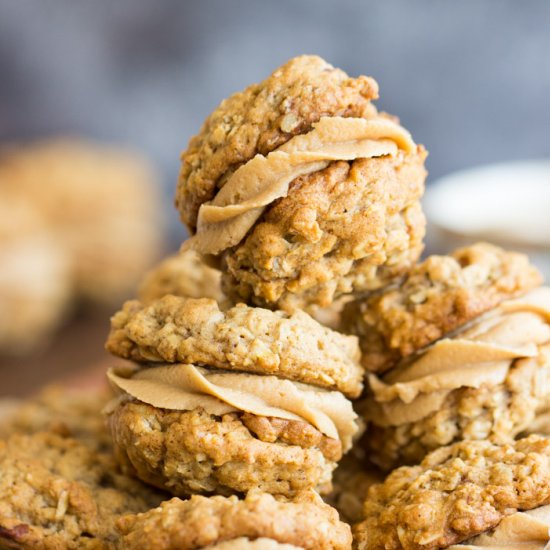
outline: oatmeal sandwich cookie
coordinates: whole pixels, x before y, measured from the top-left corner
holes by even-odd
[[[353,79],[316,56],[301,56],[287,62],[264,81],[226,99],[206,120],[199,134],[192,138],[182,157],[182,165],[176,197],[176,204],[193,237],[183,246],[220,257],[224,266],[223,288],[232,299],[291,310],[312,305],[328,307],[339,295],[376,290],[409,270],[420,255],[426,223],[419,202],[424,189],[426,151],[414,143],[409,133],[390,116],[378,113],[371,101],[378,97],[378,86],[373,79],[363,76]]]
[[[382,372],[394,366],[400,359],[410,356],[444,336],[458,329],[482,314],[494,308],[505,300],[519,296],[540,285],[542,281],[541,275],[524,254],[506,251],[489,243],[479,243],[455,251],[448,256],[431,256],[411,270],[400,286],[387,288],[366,298],[349,303],[345,306],[343,316],[344,331],[358,335],[362,351],[362,364],[368,371]]]
[[[42,549],[46,550],[63,549],[115,550],[120,537],[115,527],[116,519],[124,514],[145,512],[160,503],[162,497],[151,489],[119,473],[112,457],[105,453],[99,453],[78,441],[49,432],[42,432],[31,435],[13,434],[0,443],[0,547],[24,550]]]
[[[221,494],[243,493],[255,488],[274,494],[292,496],[302,490],[316,488],[321,492],[329,492],[332,472],[343,454],[349,450],[359,430],[351,403],[341,393],[270,376],[205,368],[187,364],[119,367],[109,370],[108,377],[120,396],[107,409],[106,413],[117,456],[126,471],[153,485],[167,490],[178,496],[198,493]]]
[[[550,539],[550,440],[536,435],[503,445],[497,445],[488,441],[465,441],[436,450],[426,457],[420,465],[400,468],[392,472],[383,483],[373,486],[369,491],[363,510],[364,520],[354,527],[354,545],[359,550],[382,549],[403,550],[452,548],[456,550],[472,550],[485,547],[502,548],[524,548],[544,550]]]
[[[112,327],[106,346],[108,351],[122,358],[145,363],[187,363],[229,370],[272,375],[325,388],[338,390],[352,397],[358,397],[362,388],[362,370],[359,365],[359,350],[356,337],[343,335],[324,327],[300,310],[293,314],[250,307],[240,304],[223,312],[214,300],[186,298],[168,295],[147,305],[131,300],[112,319]]]
[[[336,510],[327,505],[313,492],[303,492],[292,500],[281,499],[275,500],[271,495],[257,492],[250,493],[244,498],[216,496],[212,497],[194,496],[185,502],[177,498],[164,502],[160,507],[145,513],[122,517],[118,522],[118,528],[122,535],[121,543],[126,550],[153,548],[160,550],[301,550],[351,550],[351,534],[349,526],[340,521]]]
[[[427,348],[410,360],[406,360],[383,376],[368,375],[369,395],[363,405],[364,417],[370,422],[368,435],[365,439],[375,461],[386,470],[397,464],[418,462],[429,450],[464,439],[479,440],[490,438],[498,442],[506,442],[528,428],[537,418],[550,411],[550,287],[542,286],[516,299],[504,300],[499,306],[472,320],[467,326]]]

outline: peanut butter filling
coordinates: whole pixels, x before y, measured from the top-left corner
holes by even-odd
[[[350,448],[358,427],[355,421],[357,417],[350,402],[340,392],[330,391],[275,377],[235,372],[211,370],[186,364],[150,367],[126,366],[111,368],[108,372],[108,377],[115,390],[155,407],[173,410],[192,410],[200,407],[210,414],[218,416],[232,412],[241,411],[261,416],[308,422],[326,436],[341,441],[344,452]]]
[[[475,537],[459,545],[452,545],[449,550],[477,550],[483,548],[490,548],[494,550],[547,550],[550,546],[550,504],[524,512],[516,512],[504,518],[496,528],[489,532]]]
[[[550,345],[550,287],[540,287],[521,298],[503,302],[499,307],[480,317],[452,337],[442,339],[427,349],[418,357],[402,365],[381,379],[373,374],[369,376],[369,383],[372,393],[366,404],[366,417],[381,426],[396,426],[420,420],[438,409],[451,391],[463,387],[478,388],[483,385],[496,385],[503,382],[514,362],[535,360]]]
[[[324,117],[306,134],[296,136],[266,156],[258,154],[233,173],[211,202],[205,203],[199,209],[196,235],[183,244],[182,249],[193,249],[205,254],[216,254],[239,243],[262,214],[267,206],[276,200],[287,195],[290,183],[297,177],[324,169],[332,161],[379,157],[389,155],[396,156],[399,150],[412,153],[416,147],[408,131],[393,121],[383,118],[364,119],[360,118]]]

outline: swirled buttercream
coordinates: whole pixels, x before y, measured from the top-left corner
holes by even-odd
[[[200,407],[211,414],[220,415],[237,411],[249,412],[256,415],[308,422],[325,435],[341,441],[344,451],[348,450],[357,431],[356,416],[351,404],[340,392],[329,391],[276,377],[205,369],[186,364],[148,367],[126,366],[111,368],[108,372],[108,377],[114,388],[152,406],[173,410],[190,410]]]
[[[324,169],[331,161],[378,157],[397,154],[400,149],[410,153],[416,147],[408,131],[393,121],[380,117],[370,119],[335,117],[322,117],[309,133],[296,136],[266,156],[258,154],[233,173],[211,202],[205,203],[199,209],[196,235],[184,243],[182,249],[194,249],[204,254],[216,254],[239,243],[270,203],[287,195],[290,183],[297,177]]]
[[[521,298],[504,302],[497,308],[477,319],[459,332],[437,342],[412,360],[405,363],[382,378],[370,374],[369,383],[372,395],[366,402],[366,416],[380,426],[396,426],[420,420],[439,408],[448,394],[453,390],[463,387],[478,388],[483,385],[496,385],[503,382],[515,361],[532,360],[538,356],[541,347],[550,342],[550,287],[540,287]]]

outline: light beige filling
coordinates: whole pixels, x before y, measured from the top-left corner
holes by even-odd
[[[267,205],[287,195],[290,183],[298,177],[324,169],[331,161],[378,157],[389,155],[395,156],[400,149],[411,153],[416,147],[408,131],[393,121],[382,118],[369,119],[336,117],[324,117],[306,134],[296,136],[266,156],[257,155],[235,171],[211,202],[205,203],[199,209],[196,235],[184,243],[182,249],[194,249],[204,254],[216,254],[239,243],[262,214]]]
[[[545,345],[550,343],[550,287],[541,287],[518,299],[506,301],[493,311],[479,318],[452,338],[442,339],[429,348],[417,359],[392,372],[382,379],[373,374],[368,377],[373,396],[366,408],[367,417],[379,425],[395,426],[420,420],[439,408],[448,394],[457,388],[466,387],[478,388],[484,385],[494,386],[503,382],[513,362],[535,360],[540,353],[549,351]]]
[[[172,365],[149,367],[126,366],[111,368],[108,372],[108,378],[116,389],[154,407],[172,410],[192,410],[200,407],[209,413],[218,416],[231,412],[242,411],[261,416],[308,422],[329,438],[341,440],[344,452],[351,447],[353,436],[359,431],[351,402],[340,393],[270,376],[212,370],[185,364]]]
[[[524,512],[517,512],[504,518],[496,528],[489,532],[475,537],[459,545],[448,547],[453,550],[475,550],[483,548],[490,548],[494,550],[548,550],[550,546],[550,505]]]

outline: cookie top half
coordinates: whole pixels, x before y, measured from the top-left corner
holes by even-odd
[[[427,456],[419,466],[402,467],[392,472],[383,483],[370,488],[364,507],[364,520],[355,527],[355,543],[363,550],[383,548],[426,549],[446,548],[450,545],[462,542],[494,528],[506,517],[519,510],[531,510],[550,503],[550,440],[539,436],[531,436],[506,445],[496,445],[487,441],[463,442],[439,449]]]
[[[362,370],[358,364],[359,350],[356,338],[338,333],[322,326],[308,315],[299,311],[291,315],[283,312],[251,307],[241,304],[222,312],[215,300],[185,298],[169,295],[146,306],[138,301],[129,301],[112,319],[112,327],[106,346],[108,351],[123,358],[140,362],[163,363],[189,363],[222,369],[273,375],[330,389],[337,389],[350,396],[358,397],[362,386]]]
[[[129,550],[140,548],[191,550],[206,548],[248,548],[251,541],[263,539],[264,545],[250,545],[250,548],[278,548],[282,545],[291,545],[290,548],[323,550],[342,550],[351,548],[351,535],[349,526],[339,521],[338,513],[313,492],[306,492],[291,500],[277,500],[269,494],[252,492],[245,499],[218,496],[210,497],[194,496],[186,501],[175,498],[164,503],[158,508],[146,513],[121,518],[118,523],[124,547]]]
[[[525,255],[509,251],[488,243],[478,243],[471,246],[459,249],[446,256],[431,256],[411,270],[400,286],[389,288],[364,299],[352,302],[346,306],[343,316],[346,331],[359,336],[362,350],[362,363],[367,370],[377,372],[384,371],[393,366],[401,359],[412,354],[465,325],[478,316],[498,306],[501,302],[524,294],[542,283],[542,277]]]
[[[376,112],[370,101],[378,97],[378,85],[373,79],[365,76],[351,78],[343,71],[335,68],[319,57],[305,55],[292,59],[276,70],[264,81],[254,84],[224,100],[205,121],[198,135],[194,136],[182,156],[182,164],[176,196],[176,205],[185,224],[194,232],[199,208],[204,202],[211,200],[222,185],[225,177],[257,154],[265,155],[288,141],[292,136],[308,132],[314,123],[324,116],[366,117]]]

